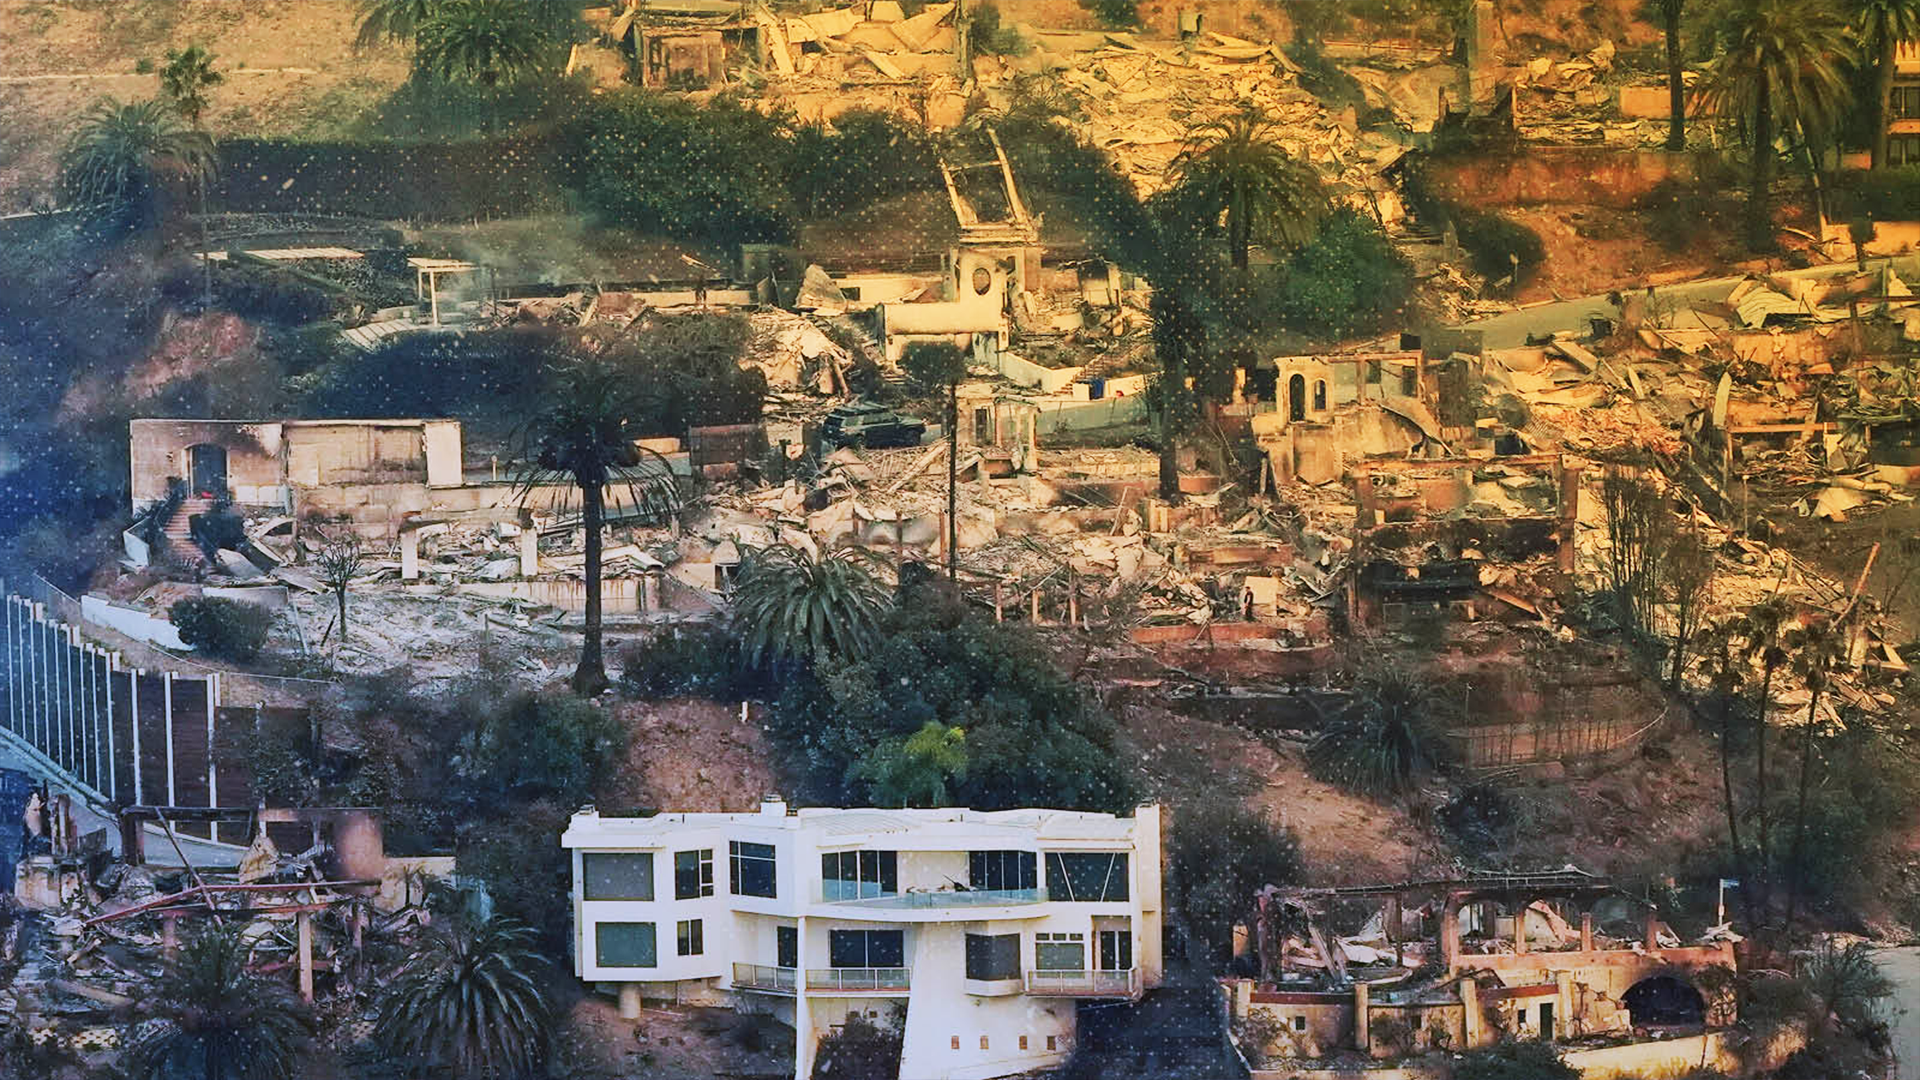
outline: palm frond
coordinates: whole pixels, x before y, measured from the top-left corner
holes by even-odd
[[[211,175],[216,167],[212,143],[205,134],[188,128],[164,100],[125,103],[109,97],[93,104],[82,117],[62,156],[62,182],[70,203],[123,208],[153,194],[163,174],[171,170],[197,180]]]
[[[743,562],[733,598],[733,617],[749,659],[758,666],[781,661],[813,662],[857,657],[871,648],[887,598],[862,549],[850,548],[817,558],[805,549],[782,544],[743,553]]]
[[[461,1077],[521,1076],[533,1073],[546,1058],[554,1020],[553,1005],[542,980],[546,963],[537,950],[532,929],[497,917],[477,927],[436,927],[427,932],[380,995],[375,1036],[380,1045],[401,1060]]]

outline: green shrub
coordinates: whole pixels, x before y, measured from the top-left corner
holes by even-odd
[[[1519,1041],[1503,1041],[1492,1047],[1470,1051],[1459,1056],[1453,1067],[1453,1080],[1578,1080],[1581,1073],[1561,1059],[1559,1051],[1550,1043],[1529,1040]]]
[[[1082,7],[1095,15],[1104,25],[1117,28],[1137,27],[1140,23],[1136,0],[1080,0]]]
[[[1313,241],[1289,254],[1268,308],[1285,327],[1313,335],[1342,339],[1374,332],[1401,322],[1413,297],[1413,269],[1376,224],[1353,209],[1341,209],[1323,221]]]
[[[790,163],[783,179],[800,213],[809,218],[831,217],[904,192],[939,188],[940,182],[934,145],[923,129],[892,113],[875,110],[852,110],[833,119],[831,131],[823,124],[802,125],[793,132]]]
[[[1137,781],[1112,719],[1098,702],[1055,667],[1038,640],[1014,627],[983,620],[926,588],[890,608],[870,649],[846,662],[801,670],[786,680],[771,717],[770,733],[803,769],[809,796],[829,804],[862,805],[878,797],[873,785],[877,764],[862,772],[857,765],[879,745],[900,745],[932,723],[964,730],[965,774],[947,781],[952,804],[984,809],[1038,806],[1123,812],[1136,804]]]
[[[202,597],[179,600],[169,608],[169,616],[184,643],[207,655],[236,662],[250,662],[257,658],[264,647],[273,621],[273,614],[263,607],[222,598]]]
[[[972,15],[969,46],[974,55],[1021,56],[1030,51],[1029,45],[1016,29],[1003,23],[1001,12],[995,4],[987,3],[977,8]]]
[[[644,232],[730,243],[790,240],[794,232],[794,208],[786,180],[794,144],[785,118],[766,115],[731,97],[722,96],[704,107],[680,97],[648,93],[618,93],[593,112],[579,162],[578,189],[587,206],[607,220]]]
[[[1864,216],[1876,221],[1920,221],[1920,165],[1907,165],[1877,170],[1855,170],[1838,173],[1833,177],[1829,193],[1831,204],[1828,212],[1831,220],[1843,221]]]
[[[1299,881],[1304,867],[1296,834],[1217,789],[1179,808],[1171,822],[1167,885],[1169,906],[1184,916],[1189,930],[1208,951],[1210,961],[1222,965],[1232,956],[1232,926],[1250,911],[1256,891],[1267,885],[1290,885]]]
[[[618,652],[620,690],[629,697],[648,700],[687,695],[707,697],[718,700],[736,700],[757,689],[737,637],[716,626],[694,626],[673,629],[648,639],[628,642]]]
[[[527,796],[549,796],[568,806],[591,802],[594,792],[625,759],[631,735],[625,723],[610,711],[567,692],[520,692],[512,695],[497,708],[483,714],[466,747],[462,772],[492,789]]]

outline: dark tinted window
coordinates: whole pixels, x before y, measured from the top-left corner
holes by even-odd
[[[829,934],[829,964],[835,968],[898,968],[904,966],[904,951],[903,932],[896,930],[831,930]]]
[[[967,979],[982,980],[1005,980],[1020,978],[1020,943],[1018,935],[985,935],[967,934],[965,941],[965,971]]]
[[[1125,901],[1129,898],[1127,853],[1047,853],[1046,858],[1046,884],[1049,900],[1077,902],[1108,902]]]
[[[582,876],[583,898],[589,900],[631,900],[652,901],[654,897],[652,853],[600,853],[588,852],[582,854]]]
[[[734,841],[730,843],[730,883],[732,892],[737,895],[764,897],[776,897],[775,850],[772,845]]]
[[[606,967],[657,967],[655,928],[654,923],[615,923],[603,922],[596,924],[596,958],[599,965]]]

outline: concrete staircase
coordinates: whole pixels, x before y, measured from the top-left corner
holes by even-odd
[[[191,535],[191,520],[194,515],[205,513],[213,508],[213,499],[206,497],[189,497],[182,501],[163,527],[165,549],[171,559],[186,567],[196,567],[207,564],[207,559]]]

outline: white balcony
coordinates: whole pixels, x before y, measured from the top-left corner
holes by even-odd
[[[742,963],[735,962],[733,966],[732,984],[736,988],[788,995],[795,994],[797,983],[797,972],[796,968]]]
[[[903,993],[909,990],[909,970],[905,968],[830,968],[826,969],[808,969],[806,973],[806,986],[809,992],[890,993]]]
[[[1140,970],[1135,968],[1124,970],[1031,970],[1026,975],[1026,993],[1035,996],[1113,998],[1136,998],[1141,992]]]

